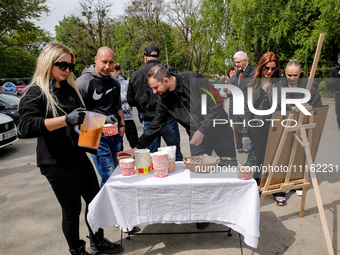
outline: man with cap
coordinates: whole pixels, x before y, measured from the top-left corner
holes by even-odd
[[[153,94],[152,90],[146,82],[146,76],[151,67],[158,65],[165,67],[170,73],[178,73],[172,66],[164,65],[160,62],[160,52],[158,47],[154,45],[149,45],[144,50],[144,61],[145,65],[133,73],[131,76],[129,84],[127,97],[129,105],[137,108],[140,120],[143,124],[143,132],[145,132],[150,126],[155,115],[158,96],[159,95]],[[181,161],[183,157],[180,150],[180,135],[177,121],[174,118],[170,117],[169,118],[159,134],[147,148],[152,152],[156,152],[159,146],[160,148],[161,136],[168,146],[176,145],[176,161]]]

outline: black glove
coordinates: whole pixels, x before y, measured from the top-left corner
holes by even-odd
[[[65,121],[68,126],[73,126],[82,124],[84,120],[86,113],[85,114],[86,109],[84,108],[77,108],[70,113],[65,115]]]
[[[117,118],[113,115],[108,115],[110,116],[107,116],[105,123],[106,124],[113,124],[114,125],[118,123],[118,122]]]

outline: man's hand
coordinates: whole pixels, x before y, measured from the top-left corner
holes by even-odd
[[[105,124],[113,124],[113,125],[118,123],[118,122],[117,118],[113,115],[110,115],[106,117]]]
[[[196,145],[200,145],[202,143],[204,136],[205,135],[201,132],[197,130],[192,137],[191,142],[190,140],[190,144]]]
[[[70,113],[65,115],[65,121],[68,126],[73,126],[82,124],[85,118],[86,112],[85,114],[86,109],[84,108],[77,108]]]
[[[119,133],[122,137],[124,135],[126,127],[125,129],[125,126],[121,126],[119,129]]]
[[[134,148],[129,150],[123,151],[117,153],[117,157],[126,155],[127,154],[131,155],[131,158],[134,158],[134,151],[138,149],[136,147]]]

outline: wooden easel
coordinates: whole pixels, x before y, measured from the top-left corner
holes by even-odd
[[[313,165],[313,159],[311,149],[313,130],[316,126],[313,111],[310,106],[308,110],[313,114],[307,117],[308,121],[304,124],[306,117],[302,112],[297,109],[298,113],[298,118],[297,125],[293,127],[288,122],[284,129],[278,146],[272,163],[273,167],[278,166],[279,159],[283,151],[283,147],[289,133],[293,132],[294,139],[293,144],[289,158],[288,171],[285,176],[284,182],[282,183],[271,184],[275,172],[270,170],[264,186],[260,189],[262,192],[260,202],[261,207],[264,200],[265,196],[271,194],[299,188],[303,188],[303,193],[300,210],[300,217],[303,217],[306,198],[307,188],[310,184],[309,179],[309,174],[312,181],[317,203],[328,252],[329,255],[334,254],[330,236],[324,211],[323,205],[315,172],[310,170]],[[297,151],[298,145],[302,146],[304,150],[305,160],[305,167],[303,175],[303,178],[293,180],[291,179],[292,171],[292,165],[294,164]],[[314,59],[310,77],[306,88],[310,91],[311,89],[324,38],[324,34],[320,34],[318,43]],[[291,113],[287,119],[292,119],[292,115]]]

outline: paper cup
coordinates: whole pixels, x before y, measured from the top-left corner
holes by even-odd
[[[150,171],[150,151],[147,149],[139,149],[134,152],[135,156],[135,165],[137,170],[137,174],[148,174]]]
[[[173,173],[175,170],[176,153],[176,146],[168,146],[166,147],[162,147],[158,148],[158,151],[166,151],[168,155],[169,165],[169,173]]]
[[[134,175],[135,161],[135,160],[131,158],[127,158],[125,159],[121,159],[119,162],[119,164],[121,171],[122,176],[129,176]]]
[[[168,176],[169,164],[168,155],[166,151],[161,151],[153,153],[153,166],[155,177],[159,178],[163,178]]]
[[[113,136],[118,134],[118,124],[105,124],[103,130],[103,135],[109,137],[109,136]]]
[[[246,166],[242,166],[238,168],[238,179],[243,180],[249,180],[253,178],[253,171],[252,167]]]

